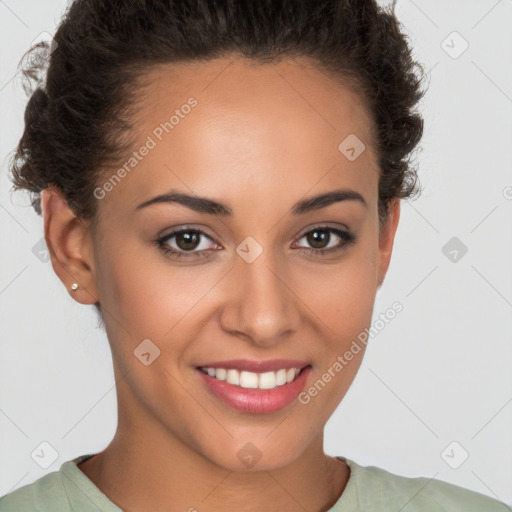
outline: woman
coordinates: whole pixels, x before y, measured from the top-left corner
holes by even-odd
[[[402,477],[340,457],[328,457],[323,450],[323,426],[349,389],[363,358],[365,343],[357,343],[371,322],[375,295],[387,272],[400,213],[400,201],[417,191],[416,175],[407,159],[422,137],[423,121],[414,109],[423,93],[405,37],[392,13],[378,8],[374,0],[236,2],[232,0],[122,1],[79,0],[72,3],[56,33],[45,85],[35,89],[26,110],[26,127],[11,168],[15,188],[30,190],[35,211],[44,216],[44,232],[55,272],[78,303],[94,305],[104,324],[112,352],[117,385],[118,427],[112,443],[100,453],[81,456],[0,500],[0,511],[262,511],[505,511],[508,507],[494,499],[441,481]]]

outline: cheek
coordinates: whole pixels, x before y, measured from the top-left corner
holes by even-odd
[[[119,386],[121,399],[126,407],[133,407],[132,396],[136,396],[139,402],[148,404],[155,415],[166,414],[160,410],[162,397],[174,404],[173,412],[179,417],[191,414],[190,401],[175,376],[190,335],[184,318],[195,302],[206,292],[191,280],[191,275],[179,268],[172,268],[166,265],[157,248],[142,249],[139,243],[131,247],[127,243],[120,252],[111,249],[118,246],[112,238],[109,246],[104,245],[97,266],[100,301],[104,313],[105,325],[115,364],[126,376],[118,381],[129,386]],[[117,258],[114,254],[122,254],[122,258]],[[144,353],[149,353],[149,358],[144,358]]]
[[[104,311],[105,327],[116,363],[125,370],[139,368],[140,363],[134,356],[134,352],[144,340],[149,339],[156,347],[154,352],[159,354],[155,362],[172,371],[178,370],[180,366],[186,366],[186,353],[194,348],[197,339],[201,339],[200,331],[214,309],[211,304],[227,268],[213,265],[206,270],[207,266],[196,266],[174,265],[167,261],[157,247],[141,247],[141,243],[126,244],[122,251],[114,253],[110,248],[119,246],[109,240],[109,246],[104,246],[97,265],[99,298]],[[151,372],[151,378],[156,382],[155,372]],[[122,258],[117,258],[114,254],[123,254]]]
[[[328,278],[323,281],[316,287],[308,286],[307,302],[311,304],[321,320],[325,322],[335,334],[343,334],[350,325],[364,324],[371,316],[376,290],[373,274],[369,269],[352,268],[356,266],[348,266],[335,273],[331,273]]]
[[[299,409],[304,408],[304,414],[314,417],[321,424],[325,424],[343,398],[350,387],[359,369],[365,352],[367,339],[366,330],[371,324],[376,289],[375,278],[375,265],[372,259],[354,258],[344,266],[340,266],[337,272],[330,271],[329,278],[319,281],[319,287],[308,287],[307,304],[315,312],[313,330],[318,343],[317,362],[308,385],[299,398]],[[310,429],[315,429],[316,422]]]
[[[301,403],[312,413],[326,421],[343,398],[355,377],[363,359],[367,339],[366,330],[371,323],[376,291],[376,279],[378,256],[378,245],[369,240],[354,247],[350,255],[335,267],[326,267],[316,273],[314,280],[310,274],[303,284],[308,286],[304,290],[308,305],[314,313],[314,331],[321,348],[318,352],[318,362],[311,380],[311,386],[306,390]]]
[[[126,242],[122,236],[116,237],[110,236],[107,242],[103,244],[97,258],[96,266],[99,297],[109,341],[116,362],[125,369],[133,368],[133,364],[141,364],[134,358],[134,350],[146,339],[152,340],[160,349],[159,337],[172,326],[173,318],[163,312],[166,303],[163,296],[163,287],[159,279],[159,272],[154,271],[150,262],[145,260],[144,252],[138,244]]]
[[[329,338],[333,336],[339,340],[347,340],[350,336],[355,336],[370,323],[376,294],[377,256],[377,249],[366,242],[353,247],[349,255],[338,264],[334,266],[320,266],[313,272],[307,273],[301,277],[302,296],[330,333]]]
[[[140,243],[126,244],[122,249],[115,252],[123,257],[118,257],[111,248],[120,246],[109,240],[109,246],[103,246],[97,267],[100,302],[113,317],[110,323],[117,322],[135,339],[147,337],[159,339],[172,329],[177,322],[184,317],[193,305],[198,302],[210,286],[204,279],[197,279],[198,267],[175,266],[167,263],[157,247],[141,247]]]

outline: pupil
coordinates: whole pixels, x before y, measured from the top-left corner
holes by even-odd
[[[184,250],[190,249],[194,249],[197,244],[198,240],[199,234],[194,232],[183,232],[178,234],[176,240],[179,247]],[[184,241],[184,244],[180,243],[180,239]]]
[[[311,232],[308,236],[308,243],[315,248],[322,248],[323,246],[323,242],[327,241],[328,243],[329,239],[329,233],[325,230],[318,230]],[[316,235],[320,234],[320,236]]]

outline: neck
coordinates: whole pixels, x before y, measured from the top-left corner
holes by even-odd
[[[117,435],[105,450],[78,466],[92,482],[112,501],[127,512],[140,512],[150,510],[169,510],[169,503],[173,504],[172,510],[207,512],[212,511],[279,511],[328,510],[341,496],[350,475],[350,469],[341,461],[327,456],[313,447],[308,448],[296,461],[288,466],[270,471],[232,472],[217,466],[206,460],[201,463],[194,457],[184,458],[179,450],[166,451],[157,443],[136,441],[131,443],[128,438]],[[140,450],[132,448],[141,444],[144,448]]]
[[[114,438],[106,449],[79,465],[79,469],[114,503],[126,512],[140,512],[150,510],[165,510],[199,512],[206,512],[222,510],[227,512],[294,511],[325,511],[332,507],[342,494],[350,475],[350,470],[344,462],[323,454],[323,432],[309,444],[299,457],[286,466],[266,471],[231,471],[216,464],[188,446],[156,421],[135,419],[144,417],[143,413],[125,415],[126,408],[118,407],[118,427]]]

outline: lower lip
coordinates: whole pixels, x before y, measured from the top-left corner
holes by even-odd
[[[232,407],[238,410],[251,413],[269,413],[277,411],[284,408],[295,400],[304,387],[312,367],[308,366],[302,370],[300,374],[291,382],[271,389],[263,390],[265,389],[243,388],[217,379],[206,374],[198,369],[198,371],[206,385],[213,394]]]

